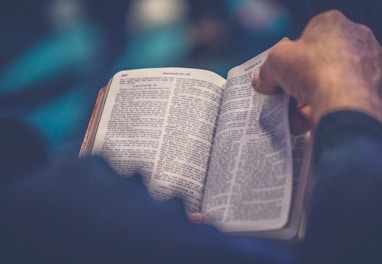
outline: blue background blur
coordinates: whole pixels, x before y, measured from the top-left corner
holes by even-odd
[[[77,155],[98,90],[107,83],[110,77],[118,70],[142,67],[181,66],[210,69],[224,76],[229,68],[243,62],[272,45],[284,36],[291,38],[297,37],[308,20],[314,15],[324,10],[334,8],[339,9],[352,19],[372,27],[380,43],[382,38],[381,28],[377,25],[382,23],[382,1],[377,0],[224,0],[34,0],[15,0],[0,4],[0,30],[1,34],[0,51],[0,117],[9,117],[22,120],[30,124],[43,134],[50,154],[54,156],[64,153],[68,155]]]

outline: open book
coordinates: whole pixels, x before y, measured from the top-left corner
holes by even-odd
[[[251,88],[251,79],[267,56],[267,51],[230,70],[226,79],[210,71],[198,69],[182,68],[163,68],[128,70],[116,73],[106,88],[101,90],[81,149],[81,155],[90,154],[103,156],[117,172],[124,175],[139,172],[153,197],[165,199],[175,196],[182,197],[185,202],[186,210],[193,212],[202,212],[205,221],[225,232],[252,234],[274,238],[287,239],[295,238],[303,225],[304,199],[306,195],[310,158],[309,135],[291,136],[289,131],[288,114],[288,96],[281,94],[267,96],[258,94]]]

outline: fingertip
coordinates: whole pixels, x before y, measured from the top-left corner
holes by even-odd
[[[260,73],[258,73],[254,75],[252,79],[252,86],[255,91],[261,94],[270,94],[267,87],[264,86],[266,86],[264,82],[265,81],[262,81],[260,77]]]
[[[253,88],[256,90],[257,85],[258,87],[259,79],[259,74],[255,74],[252,79],[252,83],[251,83]]]
[[[252,85],[255,92],[265,95],[272,95],[277,93],[282,92],[282,90],[279,86],[275,86],[269,85],[264,82],[257,80],[257,83],[254,85]]]
[[[276,83],[272,82],[274,81],[266,76],[268,76],[264,69],[262,67],[260,71],[261,72],[255,73],[253,77],[251,82],[253,89],[257,92],[261,94],[268,95],[274,94],[280,91],[279,87]]]
[[[191,221],[195,223],[202,223],[203,221],[203,216],[202,214],[197,212],[192,212],[194,213],[188,213],[188,217],[190,220]]]

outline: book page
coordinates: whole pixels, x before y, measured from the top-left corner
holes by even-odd
[[[225,83],[225,79],[211,72],[203,70],[180,68],[158,68],[123,71],[116,74],[110,84],[93,146],[92,153],[103,156],[118,173],[127,175],[136,172],[142,174],[151,194],[156,198],[165,199],[175,196],[184,198],[187,209],[191,211],[200,211],[200,207],[209,160],[210,152],[222,95]]]
[[[285,225],[287,221],[291,202],[292,176],[291,144],[288,120],[288,97],[284,94],[279,94],[268,96],[258,94],[252,89],[251,82],[253,76],[267,56],[266,51],[253,59],[231,70],[228,75],[226,89],[224,95],[213,148],[203,204],[202,212],[206,221],[218,227],[223,231],[234,232],[264,230],[279,228]]]
[[[300,240],[304,238],[306,225],[306,214],[310,196],[312,184],[310,176],[310,163],[312,151],[311,132],[307,132],[299,135],[291,135],[292,154],[293,164],[293,176],[292,193],[291,206],[288,221],[283,228],[279,229],[264,231],[260,231],[254,232],[256,236],[289,240],[293,239]],[[248,236],[248,231],[244,233]]]

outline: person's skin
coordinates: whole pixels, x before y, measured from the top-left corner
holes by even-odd
[[[340,12],[335,10],[331,10],[315,16],[305,28],[300,38],[294,41],[286,40],[278,43],[270,52],[259,73],[253,77],[252,85],[255,91],[264,94],[272,94],[282,90],[296,99],[290,108],[290,122],[292,134],[299,134],[315,127],[323,115],[338,110],[354,110],[362,112],[371,116],[382,122],[382,49],[369,28],[363,25],[352,22]],[[203,216],[199,213],[193,213],[188,216],[192,221],[202,222]]]
[[[255,75],[252,81],[252,85],[256,92],[267,94],[272,94],[282,90],[297,100],[290,108],[290,122],[292,134],[298,134],[314,128],[323,115],[338,110],[355,110],[369,115],[382,122],[382,49],[370,29],[363,25],[352,22],[337,10],[331,10],[314,17],[307,25],[300,38],[294,41],[286,40],[278,43],[271,51],[267,59],[262,66],[259,74]],[[201,222],[203,218],[201,214],[189,214],[190,219],[196,222]]]
[[[363,25],[354,23],[348,19],[339,11],[331,10],[314,17],[307,25],[300,38],[294,41],[283,41],[277,44],[271,51],[267,59],[264,63],[258,75],[254,76],[252,83],[255,91],[265,94],[271,94],[282,90],[296,99],[302,113],[311,120],[312,127],[316,126],[321,117],[326,114],[338,110],[354,110],[362,112],[371,116],[382,122],[382,49],[370,29]]]

